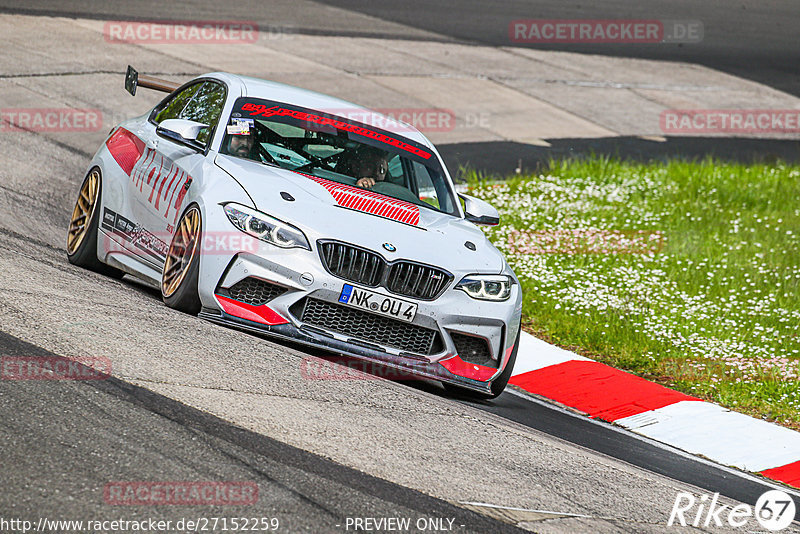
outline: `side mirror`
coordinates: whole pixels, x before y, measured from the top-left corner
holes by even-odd
[[[157,134],[201,152],[205,147],[196,140],[203,129],[208,128],[206,124],[184,119],[164,119],[158,126],[156,130]]]
[[[492,205],[484,201],[468,195],[462,194],[458,196],[464,201],[465,215],[466,220],[479,225],[495,226],[499,224],[499,213]]]

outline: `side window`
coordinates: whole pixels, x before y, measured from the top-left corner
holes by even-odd
[[[179,116],[179,118],[203,123],[210,126],[205,129],[199,134],[197,140],[204,145],[208,142],[210,135],[220,118],[225,99],[225,88],[220,84],[213,82],[206,82],[194,95],[190,102],[185,106]]]
[[[448,207],[440,205],[439,196],[428,168],[414,160],[413,167],[419,193],[419,199],[433,206],[438,209],[445,209]]]
[[[185,107],[203,83],[197,83],[186,88],[176,95],[161,108],[155,116],[154,121],[159,124],[166,119],[174,119],[178,118]]]
[[[394,155],[388,162],[386,175],[384,179],[389,182],[402,186],[406,186],[402,163],[400,156]]]

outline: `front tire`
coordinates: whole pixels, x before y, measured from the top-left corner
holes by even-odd
[[[192,205],[185,211],[178,224],[167,254],[162,275],[161,288],[163,300],[168,307],[193,315],[199,313],[201,306],[198,290],[198,286],[200,255],[200,246],[202,230],[202,216],[198,205]]]
[[[102,263],[98,258],[97,249],[99,220],[102,203],[102,176],[99,168],[95,167],[87,175],[83,182],[71,217],[67,235],[66,246],[68,261],[72,264],[116,278],[122,278],[125,272]]]

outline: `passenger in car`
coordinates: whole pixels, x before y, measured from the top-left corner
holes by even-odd
[[[374,149],[361,150],[361,153],[355,162],[355,178],[357,178],[356,185],[363,188],[372,188],[377,182],[381,182],[385,179],[388,168],[388,161],[385,153]]]

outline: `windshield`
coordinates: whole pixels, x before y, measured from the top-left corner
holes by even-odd
[[[370,190],[380,194],[453,215],[457,215],[455,199],[437,158],[428,147],[394,133],[334,115],[277,102],[251,98],[239,98],[235,103],[226,127],[221,153],[253,160],[340,183]]]

